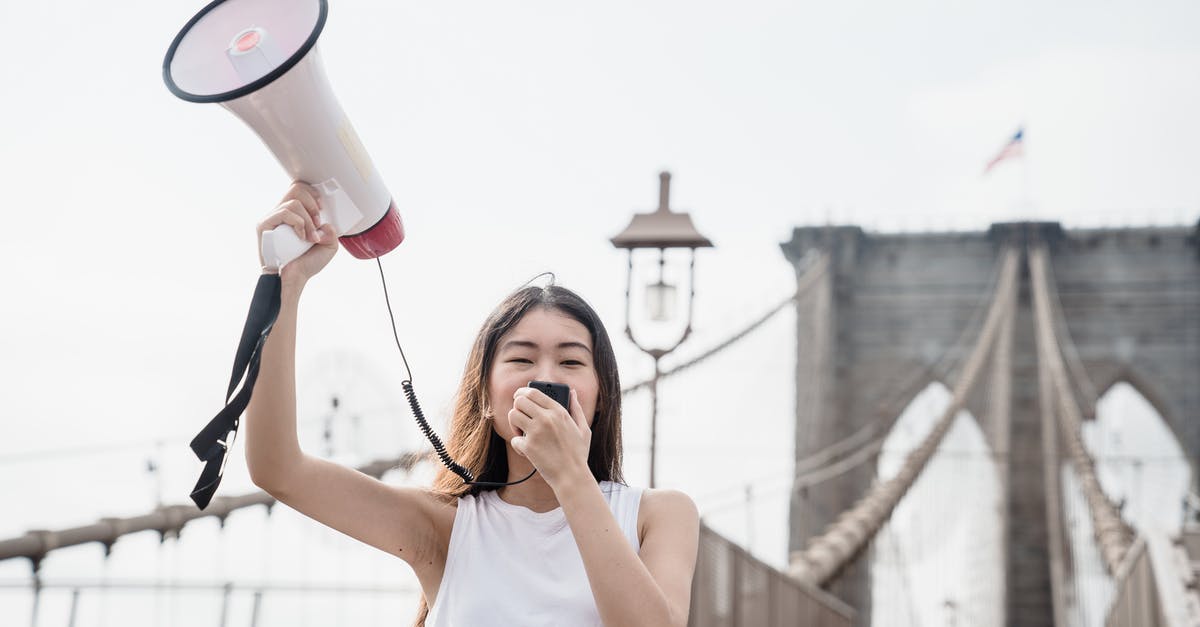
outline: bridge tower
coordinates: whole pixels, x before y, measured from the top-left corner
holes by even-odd
[[[1200,460],[1200,227],[1065,230],[1057,223],[1008,223],[975,233],[871,234],[853,226],[796,228],[781,250],[801,277],[818,251],[828,253],[831,262],[820,283],[797,301],[796,421],[795,456],[801,465],[833,447],[884,436],[912,398],[934,380],[953,386],[980,325],[978,311],[986,306],[1002,244],[1036,239],[1047,243],[1061,306],[1062,332],[1070,336],[1076,350],[1069,356],[1081,406],[1094,411],[1096,398],[1117,382],[1129,382],[1156,408],[1188,456],[1195,491]],[[1006,625],[1028,627],[1054,625],[1051,570],[1070,576],[1068,554],[1050,537],[1063,532],[1058,480],[1047,481],[1047,459],[1057,466],[1058,445],[1044,436],[1039,405],[1038,370],[1028,270],[1023,261],[1012,341],[1009,403],[988,403],[988,374],[967,402],[997,459],[1003,500]],[[866,463],[824,482],[792,490],[789,547],[795,553],[858,500],[875,478],[876,463]],[[870,625],[870,560],[861,555],[832,581],[831,590],[857,610],[861,626]]]

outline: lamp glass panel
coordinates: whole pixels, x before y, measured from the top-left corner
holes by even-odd
[[[663,322],[671,320],[675,317],[677,298],[677,290],[675,286],[661,281],[646,286],[646,314],[649,319],[656,322]]]

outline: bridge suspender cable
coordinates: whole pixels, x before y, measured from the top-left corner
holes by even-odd
[[[882,447],[885,439],[918,387],[932,379],[941,380],[954,370],[970,347],[968,342],[971,337],[978,334],[999,280],[1002,265],[996,264],[978,305],[954,343],[947,347],[938,360],[925,367],[912,369],[909,375],[889,393],[877,408],[876,419],[865,424],[852,434],[817,451],[795,462],[794,489],[815,485],[846,472],[871,459]],[[845,454],[845,458],[830,462]]]
[[[660,380],[669,376],[677,374],[706,360],[739,341],[749,334],[763,325],[788,305],[794,303],[806,293],[829,268],[829,259],[827,253],[823,253],[814,261],[798,282],[796,291],[773,307],[750,324],[727,339],[697,356],[660,373]],[[626,387],[621,390],[622,394],[628,394],[650,385],[650,379]]]
[[[937,448],[978,379],[986,359],[1000,333],[1004,316],[1011,316],[1016,295],[1018,251],[1010,245],[1005,250],[1001,262],[1001,274],[981,332],[963,368],[962,375],[956,384],[948,407],[925,439],[907,458],[896,475],[887,481],[875,484],[855,505],[841,515],[821,535],[811,539],[807,547],[793,560],[788,572],[793,576],[810,584],[823,585],[858,555],[871,540],[918,477]]]
[[[978,336],[996,290],[1002,270],[1002,264],[997,263],[993,270],[977,306],[953,344],[947,347],[936,361],[925,367],[915,369],[888,393],[877,409],[877,418],[861,427],[852,434],[817,451],[795,462],[793,476],[783,477],[776,473],[760,478],[764,480],[787,479],[793,492],[828,481],[874,459],[882,448],[889,432],[917,387],[932,378],[945,378],[946,374],[957,369],[970,349],[969,338]],[[813,263],[803,277],[795,299],[798,304],[805,298],[813,297],[811,288],[828,270],[828,257],[824,256]],[[1009,334],[1007,342],[1011,344],[1011,321],[1002,328]],[[1012,359],[1010,350],[1003,359]],[[740,504],[744,501],[739,497],[735,504]],[[759,484],[761,480],[757,479],[751,483]],[[762,318],[773,315],[774,310]],[[722,346],[733,343],[727,340]],[[717,506],[717,511],[727,506]],[[706,355],[716,352],[710,349]],[[737,335],[746,335],[745,330]],[[1007,417],[1007,408],[1002,414]]]
[[[1132,544],[1134,533],[1121,517],[1119,510],[1104,493],[1096,474],[1094,461],[1083,443],[1081,431],[1083,419],[1063,357],[1063,345],[1057,335],[1053,315],[1053,302],[1058,299],[1050,290],[1047,255],[1044,244],[1030,247],[1029,260],[1035,318],[1039,365],[1048,368],[1053,398],[1049,411],[1057,414],[1057,422],[1072,466],[1078,478],[1087,503],[1096,540],[1108,572],[1115,576],[1126,553]],[[1048,468],[1047,473],[1054,471]]]

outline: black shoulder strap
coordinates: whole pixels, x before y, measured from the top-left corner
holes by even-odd
[[[225,464],[237,433],[241,416],[249,402],[258,373],[262,349],[279,313],[281,284],[278,274],[264,274],[259,277],[235,357],[226,397],[226,406],[217,413],[190,443],[190,447],[200,460],[207,462],[190,496],[201,511],[207,507],[221,481]],[[234,394],[240,381],[242,387]]]

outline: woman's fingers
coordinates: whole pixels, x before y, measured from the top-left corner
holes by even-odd
[[[522,397],[514,400],[513,410],[510,414],[510,423],[515,428],[527,433],[534,420],[533,414],[537,412],[540,408],[534,403],[528,399]]]
[[[313,241],[308,232],[308,224],[303,216],[293,209],[285,205],[281,206],[258,226],[258,231],[260,235],[265,232],[273,230],[281,225],[289,225],[300,239],[308,241]]]
[[[332,224],[325,223],[317,227],[318,245],[320,246],[336,248],[338,244],[337,234]]]
[[[317,228],[314,224],[311,216],[298,199],[293,199],[285,202],[277,207],[275,212],[260,224],[258,230],[260,234],[265,231],[272,230],[281,224],[292,226],[298,237],[303,240],[314,243],[319,241]]]
[[[293,199],[283,203],[282,207],[295,214],[301,217],[303,221],[303,233],[298,233],[301,239],[315,243],[318,241],[317,228],[312,214],[305,205],[303,201],[299,199]]]
[[[301,181],[295,181],[289,189],[281,203],[285,203],[289,200],[298,200],[314,225],[320,226],[322,222],[320,214],[319,192],[311,186]]]
[[[570,389],[570,400],[569,404],[571,408],[569,412],[577,427],[584,433],[591,428],[588,425],[586,415],[574,388]]]
[[[514,395],[514,400],[518,398],[525,398],[532,402],[538,407],[553,412],[555,408],[560,407],[559,403],[538,389],[530,387],[523,387],[517,389]]]
[[[272,213],[256,226],[260,242],[264,232],[284,226],[291,228],[299,239],[313,244],[308,250],[281,269],[280,274],[286,282],[297,278],[304,282],[323,268],[338,250],[338,235],[332,224],[324,223],[320,214],[319,193],[311,186],[301,181],[294,181]],[[260,245],[258,258],[266,270]]]
[[[510,422],[515,427],[527,432],[534,428],[539,416],[546,420],[552,420],[556,419],[557,410],[562,408],[558,403],[540,391],[529,388],[521,388],[515,396],[513,408],[516,415],[510,416]],[[568,418],[577,425],[582,424],[583,428],[587,428],[583,410],[577,399],[573,398],[572,409],[568,414]]]

